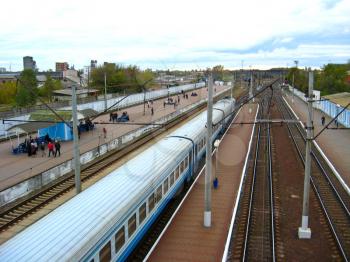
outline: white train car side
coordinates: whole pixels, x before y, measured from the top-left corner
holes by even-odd
[[[117,169],[104,178],[0,246],[0,261],[124,261],[167,204],[182,186],[185,181],[190,179],[197,167],[198,162],[205,152],[206,112],[204,112]],[[214,106],[213,116],[214,130],[211,143],[218,135],[230,118],[224,118],[234,110],[234,100],[226,99],[218,102]]]

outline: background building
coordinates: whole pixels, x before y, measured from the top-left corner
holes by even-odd
[[[90,68],[93,69],[97,67],[97,60],[91,60],[90,64]]]
[[[23,68],[26,69],[32,69],[34,72],[36,69],[36,61],[32,59],[34,58],[30,56],[26,56],[24,57],[23,58]]]
[[[0,67],[0,73],[2,73],[6,72],[6,68],[2,67]]]
[[[58,72],[62,72],[68,70],[69,66],[70,65],[66,62],[56,62],[56,71]]]

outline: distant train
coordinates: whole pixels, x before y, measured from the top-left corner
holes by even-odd
[[[205,111],[175,131],[117,169],[101,180],[50,213],[5,243],[0,246],[0,261],[95,261],[122,261],[126,259],[168,203],[182,187],[184,182],[191,179],[198,166],[199,161],[205,153],[206,117]],[[227,116],[234,110],[235,101],[231,99],[222,99],[214,105],[213,120],[214,125],[212,143],[230,119]]]

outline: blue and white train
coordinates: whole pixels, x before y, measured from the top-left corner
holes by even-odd
[[[206,112],[203,112],[193,119],[175,131],[120,167],[98,182],[47,215],[17,235],[0,246],[0,261],[107,261],[121,261],[125,260],[170,200],[182,187],[185,180],[189,180],[197,168],[198,162],[205,153]],[[213,116],[213,123],[222,123],[214,126],[212,141],[216,138],[229,118],[224,118],[234,110],[234,99],[223,99],[214,105]]]

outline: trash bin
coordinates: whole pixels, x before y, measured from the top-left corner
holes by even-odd
[[[213,185],[214,189],[217,189],[218,187],[218,178],[215,178],[213,181]]]

